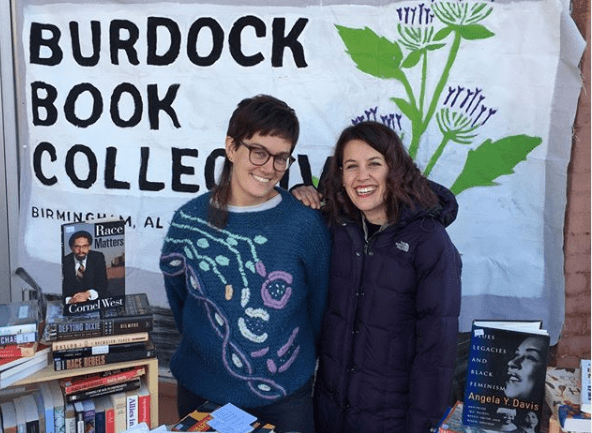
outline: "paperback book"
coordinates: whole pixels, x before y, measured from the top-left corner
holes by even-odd
[[[62,301],[48,301],[47,306],[46,317],[43,338],[44,342],[51,343],[56,341],[73,340],[146,332],[152,331],[153,325],[153,317],[147,295],[143,293],[126,295],[118,306],[89,313],[71,316],[63,315]]]
[[[125,222],[120,220],[98,221],[79,223],[69,223],[61,225],[62,253],[62,287],[63,311],[64,315],[73,315],[97,311],[119,305],[125,294]]]
[[[144,343],[142,343],[143,347],[133,350],[129,350],[124,352],[110,353],[99,355],[92,355],[75,358],[59,358],[54,355],[53,362],[55,372],[56,371],[84,368],[129,361],[139,360],[156,357],[156,349],[154,345],[151,341]]]
[[[541,328],[542,323],[538,321],[475,321],[472,327],[470,349],[467,371],[466,387],[464,399],[463,422],[468,425],[495,431],[512,431],[520,428],[537,433],[540,433],[541,419],[544,401],[546,368],[549,345],[549,337],[547,332]]]
[[[137,391],[141,385],[140,378],[136,378],[129,381],[115,384],[105,385],[100,387],[65,395],[65,401],[68,403],[72,403],[89,399],[94,399],[98,397],[105,396],[121,392]]]
[[[96,346],[100,346],[120,344],[131,343],[144,342],[149,339],[149,332],[140,332],[138,333],[117,335],[113,335],[102,337],[86,338],[82,338],[74,340],[69,340],[57,341],[52,343],[52,351],[55,352],[65,350],[85,348],[90,348]]]
[[[60,380],[60,385],[63,390],[64,394],[70,394],[104,386],[129,381],[145,374],[146,370],[144,366],[137,366],[121,369],[111,370],[66,378]]]
[[[477,427],[465,425],[462,420],[463,408],[463,402],[457,401],[447,413],[444,418],[439,424],[437,431],[437,433],[484,433],[484,430]]]
[[[141,350],[146,347],[146,341],[140,342],[118,344],[87,347],[52,351],[54,359],[69,359],[92,356],[107,354],[117,354]]]
[[[18,344],[12,344],[0,345],[0,358],[13,358],[28,357],[32,356],[36,353],[38,345],[38,341],[33,341],[33,342]]]

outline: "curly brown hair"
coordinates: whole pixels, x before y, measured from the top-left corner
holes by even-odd
[[[371,121],[364,121],[343,130],[336,144],[327,175],[323,179],[321,187],[325,200],[323,210],[332,222],[361,221],[361,213],[348,196],[343,186],[343,175],[342,170],[344,149],[351,140],[361,140],[383,155],[389,168],[386,183],[386,191],[384,199],[388,223],[392,224],[398,221],[402,209],[407,206],[413,209],[419,206],[426,209],[438,207],[439,201],[436,195],[432,190],[426,177],[422,174],[394,131],[382,123]]]

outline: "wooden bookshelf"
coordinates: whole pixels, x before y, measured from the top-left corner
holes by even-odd
[[[157,358],[149,358],[145,359],[118,363],[113,363],[100,366],[91,367],[58,371],[54,371],[52,363],[42,370],[26,378],[11,385],[14,386],[30,384],[76,376],[117,369],[139,366],[146,366],[146,383],[151,396],[150,401],[150,417],[152,430],[158,426],[158,395],[158,362]]]

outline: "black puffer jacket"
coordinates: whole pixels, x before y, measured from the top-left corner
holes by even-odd
[[[456,218],[458,206],[452,193],[442,186],[432,183],[432,187],[440,198],[442,207],[436,211],[404,209],[398,223],[378,232],[366,241],[363,228],[356,223],[334,227],[329,306],[324,318],[320,352],[320,363],[315,391],[315,408],[318,433],[427,433],[443,414],[449,398],[455,358],[461,294],[461,259],[444,228]]]

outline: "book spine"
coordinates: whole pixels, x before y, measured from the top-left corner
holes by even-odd
[[[25,333],[33,333],[37,331],[38,323],[25,323],[27,324],[16,325],[4,326],[0,326],[0,336],[7,336]]]
[[[98,387],[127,381],[145,374],[145,367],[137,367],[130,370],[124,370],[107,376],[99,375],[71,383],[71,385],[64,385],[63,388],[65,394],[70,394]]]
[[[52,351],[54,352],[64,350],[97,346],[130,343],[147,341],[150,335],[146,332],[141,332],[139,333],[127,334],[103,337],[87,338],[72,340],[57,341],[52,343]]]
[[[20,334],[4,335],[0,336],[0,345],[13,344],[19,344],[35,342],[37,338],[37,332],[36,332],[18,333]]]
[[[138,424],[138,395],[133,391],[126,394],[126,428],[128,429]]]
[[[115,411],[114,407],[110,407],[105,410],[105,433],[115,433]]]
[[[153,318],[151,314],[146,315],[131,317],[120,317],[105,319],[97,319],[72,323],[54,324],[49,330],[49,337],[56,341],[107,336],[127,334],[152,331],[153,327]]]
[[[76,412],[73,404],[65,404],[64,409],[64,425],[65,433],[77,433],[77,421]]]
[[[154,357],[156,356],[156,350],[152,344],[151,346],[140,351],[130,351],[122,353],[117,353],[69,359],[54,358],[54,370],[58,371],[104,365],[108,364],[138,360]]]
[[[6,345],[0,349],[0,358],[8,358],[25,357],[29,357],[34,355],[37,347],[20,347],[15,344],[11,345]]]
[[[149,429],[151,427],[150,418],[150,397],[151,397],[145,384],[143,382],[138,394],[138,422],[140,423],[145,422]]]
[[[149,358],[156,356],[156,351],[153,349],[145,349],[141,351],[101,355],[68,359],[54,358],[54,370],[58,371],[104,365],[114,363],[138,360]]]
[[[114,429],[116,433],[123,432],[126,428],[126,393],[117,393],[110,395],[110,397],[113,403],[114,413]]]
[[[111,345],[94,346],[85,348],[80,348],[52,351],[54,358],[69,359],[97,355],[126,352],[127,351],[140,350],[145,347],[145,342],[136,342],[134,343],[127,343]]]
[[[95,415],[95,433],[105,433],[106,429],[105,428],[105,413],[106,412],[102,411],[101,412],[97,412]]]
[[[77,393],[68,395],[65,396],[65,400],[70,403],[87,399],[99,397],[105,395],[113,394],[119,392],[124,392],[138,389],[140,386],[139,378],[131,381],[107,386]]]
[[[94,401],[90,400],[83,401],[84,413],[84,433],[95,433],[95,410]]]

